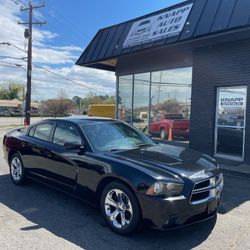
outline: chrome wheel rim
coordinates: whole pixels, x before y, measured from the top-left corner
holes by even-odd
[[[22,173],[22,164],[18,157],[14,157],[12,160],[11,165],[11,173],[12,177],[15,181],[19,181],[21,179]]]
[[[163,130],[161,130],[161,136],[160,134],[161,138],[161,139],[165,139],[165,131]]]
[[[133,216],[133,211],[130,199],[128,197],[122,190],[116,189],[111,189],[113,190],[109,191],[105,198],[105,211],[106,215],[111,223],[112,223],[114,227],[121,229],[127,226],[131,223]]]

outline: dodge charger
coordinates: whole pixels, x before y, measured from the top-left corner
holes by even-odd
[[[101,211],[108,225],[114,232],[125,235],[133,232],[142,225],[148,225],[155,228],[168,229],[176,228],[203,221],[213,217],[219,208],[221,192],[223,187],[223,176],[215,160],[210,156],[185,148],[155,142],[137,129],[123,122],[114,119],[104,118],[67,118],[43,120],[28,127],[17,128],[6,133],[3,140],[4,156],[9,165],[11,179],[14,184],[19,185],[26,183],[30,178],[60,189],[98,207]]]

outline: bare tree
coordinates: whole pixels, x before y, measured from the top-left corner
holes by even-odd
[[[51,99],[44,102],[44,112],[50,116],[55,117],[60,117],[69,116],[74,106],[73,102],[72,101],[68,99],[61,98],[59,99]]]

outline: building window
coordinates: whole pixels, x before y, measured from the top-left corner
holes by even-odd
[[[120,76],[119,78],[118,91],[118,108],[117,106],[118,112],[118,119],[125,121],[131,124],[132,124],[132,103],[133,97],[133,75],[128,75],[124,76]]]
[[[145,73],[143,74],[138,74],[134,75],[134,84],[133,115],[133,126],[134,126],[142,130],[142,131],[146,131],[148,125],[149,111],[149,106],[150,92],[149,94],[150,88],[150,73]]]
[[[215,135],[215,154],[216,156],[228,159],[243,160],[244,158],[245,137],[246,119],[247,90],[247,86],[233,86],[231,87],[219,87],[217,90],[217,108],[216,112]]]
[[[170,127],[172,132],[172,139],[188,140],[189,136],[189,122],[191,106],[191,94],[192,72],[192,67],[153,72],[149,72],[140,74],[121,76],[118,79],[118,100],[117,105],[118,115],[118,119],[125,121],[147,133],[148,132],[156,136],[160,136],[166,139],[169,139]]]
[[[159,136],[163,139],[168,139],[171,133],[172,139],[183,140],[188,140],[189,136],[189,124],[191,104],[191,92],[192,72],[192,68],[179,68],[169,70],[154,72],[152,73],[151,92],[151,107],[150,118],[152,122],[150,122],[150,133],[154,135]],[[159,119],[154,119],[156,117]]]

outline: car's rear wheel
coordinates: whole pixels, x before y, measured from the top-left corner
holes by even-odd
[[[20,185],[24,184],[26,180],[25,175],[25,170],[22,161],[21,157],[16,153],[11,157],[10,162],[10,175],[12,180],[14,184],[19,185]]]
[[[139,226],[141,221],[141,217],[140,206],[137,199],[134,194],[127,186],[122,183],[118,182],[112,182],[106,186],[102,194],[101,199],[101,209],[104,216],[110,228],[115,232],[119,234],[126,235],[130,234],[136,230]]]

